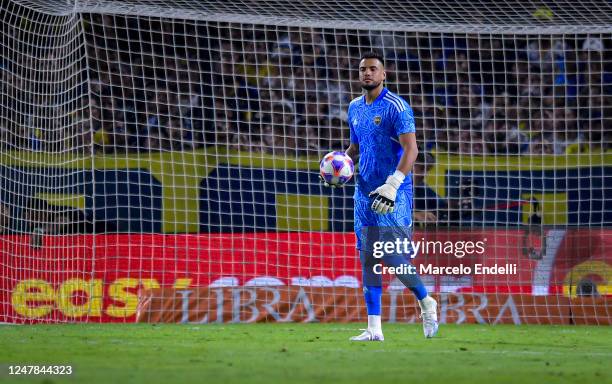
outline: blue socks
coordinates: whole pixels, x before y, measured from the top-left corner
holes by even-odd
[[[365,251],[360,251],[360,255],[362,267],[362,275],[364,290],[364,295],[368,311],[368,315],[380,315],[380,301],[382,293],[382,276],[373,273],[373,269],[374,265],[379,264],[381,260],[374,258]],[[429,295],[418,273],[413,274],[399,274],[395,276],[409,289],[410,289],[418,300],[422,300]],[[410,263],[404,256],[396,255],[387,255],[382,258],[383,263],[388,266],[398,267],[402,265],[410,265]]]
[[[381,307],[382,287],[378,286],[365,286],[363,290],[364,292],[364,297],[367,309],[367,315],[381,315]],[[428,294],[426,288],[420,281],[416,286],[410,287],[409,288],[414,294],[418,300],[424,299]]]
[[[419,282],[414,286],[409,288],[414,294],[418,300],[421,300],[428,296],[428,292],[420,279],[419,277]]]
[[[381,306],[382,286],[364,286],[364,296],[367,309],[367,315],[381,315]]]

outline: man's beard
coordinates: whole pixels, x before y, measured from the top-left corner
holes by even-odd
[[[361,88],[367,91],[373,90],[374,89],[378,87],[381,83],[382,82],[367,84],[363,82],[361,84]]]

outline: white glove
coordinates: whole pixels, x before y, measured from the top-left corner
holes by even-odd
[[[385,184],[379,187],[368,195],[375,198],[371,207],[374,212],[381,214],[385,214],[393,212],[398,188],[400,187],[404,180],[405,176],[401,171],[396,170],[393,175],[389,176],[386,180]]]
[[[334,189],[339,188],[345,187],[344,186],[344,184],[334,185],[336,184],[330,184],[326,182],[324,178],[320,175],[319,174],[319,178],[325,187],[334,188]]]

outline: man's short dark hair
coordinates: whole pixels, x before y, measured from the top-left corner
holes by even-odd
[[[374,51],[368,51],[362,55],[360,61],[364,59],[376,59],[381,62],[384,68],[384,60],[383,56],[379,53]]]

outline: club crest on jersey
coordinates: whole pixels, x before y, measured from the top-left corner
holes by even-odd
[[[382,120],[381,116],[376,115],[373,119],[374,124],[376,125],[380,125],[380,124]]]

